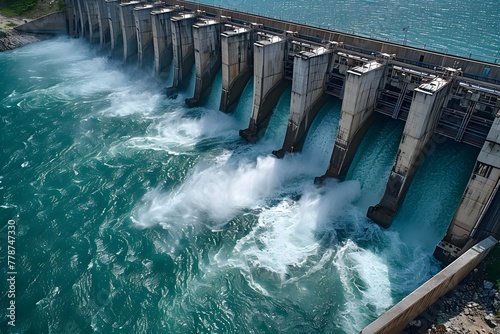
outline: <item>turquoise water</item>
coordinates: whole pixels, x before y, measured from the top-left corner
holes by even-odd
[[[204,107],[185,109],[184,98],[192,96],[193,82],[173,100],[161,94],[165,84],[156,82],[149,74],[110,60],[84,41],[59,37],[0,54],[0,105],[2,125],[0,190],[2,195],[0,210],[2,236],[7,235],[7,220],[16,221],[16,328],[6,326],[6,314],[1,313],[1,331],[14,333],[355,333],[440,269],[431,256],[435,245],[443,236],[467,182],[478,150],[452,141],[437,145],[421,164],[404,203],[389,231],[380,229],[365,217],[367,208],[380,200],[398,148],[403,123],[380,116],[364,138],[345,181],[330,180],[322,187],[313,186],[313,179],[326,171],[336,134],[341,101],[333,98],[323,107],[307,138],[303,153],[290,154],[278,161],[269,152],[282,146],[290,103],[290,89],[282,95],[263,140],[252,146],[238,137],[238,130],[247,127],[251,112],[253,83],[248,84],[235,112],[229,115],[217,112],[221,83],[220,73]],[[0,246],[2,272],[6,271],[7,240],[3,237]],[[4,311],[10,299],[2,293],[0,301]],[[2,291],[7,291],[7,280],[2,280]]]
[[[304,23],[325,28],[408,45],[458,55],[464,57],[500,63],[500,3],[496,0],[477,1],[473,0],[450,0],[432,1],[420,0],[416,1],[394,0],[379,1],[373,0],[339,0],[335,1],[277,0],[197,0],[197,2],[273,17],[289,21]],[[402,30],[409,26],[408,31]]]

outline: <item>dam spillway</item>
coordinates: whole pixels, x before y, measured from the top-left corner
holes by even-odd
[[[404,46],[385,43],[340,33],[202,5],[179,1],[141,5],[133,1],[120,4],[120,15],[124,45],[123,58],[125,63],[132,54],[138,53],[138,62],[141,67],[145,44],[154,44],[156,76],[170,60],[161,54],[170,53],[166,39],[172,40],[173,84],[168,90],[173,91],[182,87],[193,66],[197,69],[194,97],[186,99],[187,105],[194,106],[203,98],[220,65],[222,69],[221,111],[229,112],[233,109],[250,77],[254,75],[254,106],[248,128],[240,131],[241,136],[251,142],[256,142],[265,130],[275,104],[286,85],[287,80],[291,81],[292,94],[288,124],[282,147],[272,152],[281,159],[286,153],[301,151],[307,133],[318,111],[330,95],[343,99],[339,128],[329,166],[318,182],[330,177],[344,177],[360,142],[371,123],[374,113],[380,113],[405,122],[398,155],[383,195],[379,203],[370,207],[367,216],[385,228],[390,227],[393,217],[404,199],[421,160],[429,146],[435,144],[437,135],[478,147],[495,142],[495,120],[499,118],[500,98],[500,66]],[[436,256],[445,262],[450,260],[447,250],[452,249],[456,255],[470,247],[462,239],[473,240],[478,218],[484,216],[496,191],[493,185],[480,203],[464,202],[459,210],[475,210],[481,214],[469,218],[466,231],[457,236],[458,230],[451,225],[449,234],[436,249]],[[91,6],[78,2],[67,7],[82,10],[80,26],[83,32],[87,26],[93,39],[94,24]],[[158,27],[158,12],[152,9],[163,7],[178,8],[179,12],[170,16],[170,29]],[[498,237],[498,223],[486,222],[488,232]],[[498,170],[500,166],[491,159],[491,168]],[[488,155],[499,150],[483,148]],[[113,5],[111,1],[108,12],[111,18]],[[498,178],[494,175],[493,184],[498,184]],[[135,30],[131,13],[135,13]],[[164,33],[171,30],[171,38]]]
[[[328,169],[317,181],[322,183],[327,177],[345,177],[358,146],[371,122],[374,111],[404,121],[405,125],[395,163],[380,202],[368,209],[367,216],[382,227],[389,227],[410,186],[414,175],[428,147],[438,141],[437,136],[451,138],[456,141],[482,148],[482,160],[489,160],[484,168],[493,170],[492,186],[485,189],[483,183],[473,186],[488,190],[475,202],[467,200],[467,191],[457,213],[461,221],[454,220],[445,239],[436,248],[435,256],[446,263],[473,245],[479,225],[488,226],[486,234],[499,238],[500,226],[495,215],[487,214],[496,192],[500,165],[496,160],[483,157],[497,154],[496,125],[500,116],[500,66],[377,41],[344,34],[216,8],[199,4],[179,1],[168,3],[143,4],[133,1],[119,4],[123,41],[123,61],[138,53],[138,63],[142,67],[145,44],[155,43],[155,70],[158,77],[160,70],[160,54],[167,52],[166,45],[160,38],[158,24],[154,8],[169,7],[178,8],[179,12],[170,17],[173,71],[173,83],[170,92],[182,88],[192,67],[196,68],[196,80],[194,96],[185,100],[192,107],[204,96],[220,64],[222,69],[221,111],[229,112],[233,109],[250,77],[255,75],[253,112],[248,128],[240,130],[240,135],[251,142],[256,142],[265,129],[274,105],[285,87],[285,80],[291,80],[292,94],[288,124],[282,147],[272,152],[281,159],[286,153],[301,151],[306,135],[318,111],[330,95],[343,99],[339,129]],[[80,17],[81,36],[96,36],[98,2],[77,0],[69,5],[74,17]],[[114,4],[110,1],[108,13],[111,19]],[[460,212],[478,212],[465,218]],[[474,172],[470,181],[472,186],[477,176]],[[479,221],[486,215],[488,222]],[[200,33],[211,28],[211,33]],[[478,161],[478,167],[486,164]]]
[[[177,151],[175,151],[175,147],[172,147],[171,144],[162,144],[158,140],[167,140],[167,138],[162,139],[161,134],[159,138],[156,136],[155,130],[156,128],[160,129],[161,124],[162,131],[165,133],[181,133],[187,129],[184,123],[179,123],[179,120],[174,115],[176,114],[170,112],[170,109],[167,111],[168,117],[165,117],[165,122],[164,123],[157,124],[154,121],[149,131],[153,132],[147,132],[143,139],[142,135],[137,135],[136,131],[131,126],[130,133],[127,133],[129,140],[127,138],[123,138],[123,141],[119,140],[118,137],[115,137],[112,135],[113,132],[107,132],[117,125],[121,126],[129,122],[126,120],[128,117],[122,118],[120,117],[115,118],[110,123],[110,128],[106,128],[106,131],[103,131],[103,133],[106,133],[106,136],[103,137],[99,137],[98,132],[96,132],[96,138],[106,138],[107,135],[110,135],[112,139],[105,145],[111,144],[112,149],[109,152],[111,154],[109,158],[103,159],[107,167],[101,166],[101,167],[98,166],[101,164],[99,162],[103,158],[97,158],[97,163],[93,159],[90,159],[88,167],[88,170],[87,167],[83,170],[78,168],[75,170],[79,173],[80,177],[85,173],[92,172],[93,168],[109,168],[109,170],[116,170],[117,174],[116,175],[122,175],[118,177],[122,177],[124,181],[126,179],[131,180],[132,177],[128,176],[126,171],[125,174],[121,174],[120,169],[124,167],[117,168],[117,166],[122,165],[123,160],[120,159],[121,154],[125,154],[125,152],[129,152],[127,154],[130,154],[130,147],[153,147],[155,149],[159,148],[160,150],[164,148],[170,150],[171,152],[182,152],[181,148],[188,149],[189,145],[189,142],[186,144],[183,143],[184,146],[181,148],[177,147]],[[193,171],[192,177],[186,177],[185,174],[179,173],[179,175],[174,173],[171,179],[169,176],[166,182],[176,182],[172,180],[177,176],[179,180],[186,180],[186,185],[181,187],[181,193],[183,189],[186,190],[189,187],[188,184],[195,186],[196,184],[201,184],[199,182],[203,182],[203,179],[214,181],[210,174],[217,175],[217,168],[209,169],[208,173],[202,173],[198,174],[198,171]],[[255,250],[248,245],[251,245],[252,235],[260,236],[261,237],[265,237],[265,234],[258,234],[263,232],[258,230],[257,228],[255,233],[248,236],[248,238],[243,238],[244,240],[237,242],[240,248],[241,247],[239,251],[241,254],[244,254],[245,257],[248,256],[248,262],[255,261],[255,259],[252,259],[251,254],[254,256],[263,256],[259,253],[258,250]],[[136,160],[146,159],[148,163],[141,164],[140,161],[138,161],[139,166],[142,166],[136,169],[144,169],[144,177],[145,182],[152,182],[148,180],[152,179],[148,176],[147,170],[151,170],[152,167],[155,168],[155,166],[160,166],[160,163],[156,164],[153,162],[157,160],[158,162],[166,159],[165,156],[160,155],[155,155],[154,153],[152,155],[155,155],[157,159],[150,159],[148,158],[149,153],[146,152],[153,152],[148,150],[144,151],[144,154],[141,153],[139,156],[141,158]],[[312,145],[309,137],[306,138],[306,142],[304,143],[303,152],[301,154],[298,154],[294,151],[294,154],[286,154],[283,161],[280,161],[276,163],[282,164],[282,163],[287,163],[291,158],[293,160],[295,157],[299,157],[301,154],[306,154],[306,156],[311,150],[316,147],[322,142],[322,140],[316,141]],[[139,94],[136,95],[133,92],[129,92],[130,95],[134,97],[134,99],[125,98],[125,94],[121,93],[118,88],[123,89],[123,87],[116,87],[117,90],[113,90],[113,94],[116,94],[117,96],[122,96],[122,98],[126,99],[127,101],[131,102],[131,105],[133,101],[135,99],[138,101],[140,101],[142,106],[141,108],[144,108],[146,116],[149,109],[150,102],[147,102],[146,99],[141,99]],[[365,252],[364,249],[359,249],[355,251],[355,246],[346,244],[346,247],[348,251],[352,252],[348,258],[343,259],[343,261],[352,261],[347,263],[350,267],[355,268],[353,264],[356,264],[356,256],[368,255],[369,252]],[[327,118],[327,116],[322,115],[321,111],[318,113],[318,121],[321,117],[326,117],[326,118],[322,118],[330,121],[330,123],[327,122],[322,129],[333,131],[333,135],[330,136],[328,140],[325,141],[329,142],[330,147],[332,147],[334,143],[333,139],[335,137],[335,124],[333,120]],[[193,292],[195,296],[197,296],[196,291],[198,291],[200,296],[203,295],[205,290],[199,287],[198,284],[203,284],[207,280],[213,283],[218,282],[219,276],[217,276],[212,281],[210,277],[206,277],[210,275],[205,276],[204,279],[198,282],[193,283],[194,286],[198,286],[197,289],[201,289],[201,290],[194,289],[190,291],[195,291]],[[388,155],[390,156],[389,160],[393,159],[397,154],[399,141],[404,130],[403,127],[400,127],[400,133],[392,137],[389,137],[396,142],[395,148],[391,151],[391,154]],[[274,139],[273,145],[271,147],[262,151],[265,151],[267,153],[271,152],[272,149],[278,149],[283,144],[284,135],[286,134],[284,132]],[[267,221],[266,219],[272,220],[274,223],[265,226],[269,226],[270,229],[272,225],[276,229],[280,227],[280,221],[270,213],[263,215],[262,220],[263,220],[262,224],[265,224]],[[277,115],[274,114],[270,116],[271,118],[269,124],[271,124],[272,131],[276,126],[276,119],[275,116],[282,117],[285,116],[285,124],[288,119],[288,107],[287,110],[284,110],[284,113],[282,109]],[[291,195],[292,200],[290,202],[285,201],[286,203],[280,204],[280,206],[276,209],[277,212],[280,212],[276,216],[282,215],[285,216],[287,214],[286,205],[293,205],[293,196],[297,196],[297,195]],[[206,138],[200,137],[205,139],[196,141],[197,144],[195,145],[201,149],[206,149],[212,146],[210,141]],[[106,241],[106,237],[111,239],[115,237],[114,234],[111,233],[106,234],[105,226],[103,226],[104,236],[100,239],[102,241],[95,241],[98,246],[102,242],[109,247],[108,241]],[[134,213],[131,215],[140,222],[147,222],[146,217],[149,215],[154,216],[155,211],[152,205],[151,213],[148,215],[145,213],[143,215],[138,215]],[[254,175],[264,175],[267,174],[264,172],[269,171],[263,167],[266,167],[266,163],[271,163],[271,161],[275,161],[270,159],[264,158],[261,165],[259,161],[259,167],[262,167],[262,170],[259,170],[259,173],[256,173]],[[125,110],[122,109],[120,104],[113,103],[110,110],[105,110],[105,112],[118,113]],[[190,247],[186,247],[186,241],[182,241],[176,251],[180,253],[182,256],[185,256],[187,253],[183,252],[183,249],[186,249],[190,251],[188,253],[191,252]],[[403,79],[406,77],[399,74],[412,74],[413,72],[403,67],[405,71],[396,72],[399,70],[398,65],[395,65],[394,73]],[[301,165],[297,165],[290,164],[290,165],[281,165],[280,171],[287,171],[295,169],[299,170]],[[250,118],[250,115],[246,115],[246,118],[242,124],[238,124],[238,127],[236,129],[232,128],[233,133],[237,133],[238,129],[244,129],[248,124],[248,119]],[[204,111],[201,111],[200,109],[196,109],[186,112],[186,114],[182,114],[189,119],[189,115],[198,115],[201,114],[204,115]],[[99,271],[97,265],[102,266],[101,263],[106,263],[106,260],[104,256],[101,260],[98,260],[94,263],[94,269],[90,269],[90,272],[95,274],[95,270]],[[383,98],[379,100],[377,99],[377,103],[380,102],[380,104],[378,105],[379,109],[384,109],[385,105],[382,103],[391,104],[392,101],[387,102],[387,99],[391,100],[389,98]],[[221,122],[221,120],[225,120],[223,117],[210,114],[210,117],[221,117],[221,118],[215,118],[217,122],[214,122],[211,125],[212,128],[215,124],[224,125],[224,122]],[[192,198],[197,198],[198,200],[202,200],[201,197],[196,197],[196,192],[189,192],[189,195],[183,197],[188,203],[195,204],[190,202],[189,200],[191,196],[195,196]],[[99,59],[92,59],[92,61],[82,60],[82,64],[88,65],[89,63],[94,63],[94,66],[99,64],[101,61]],[[232,182],[237,182],[238,179],[241,179],[237,177],[232,178],[231,173],[225,175],[219,174],[221,177],[230,179]],[[293,272],[293,263],[296,263],[292,261],[290,266],[287,270],[287,274],[291,274],[294,279],[296,276]],[[313,124],[311,125],[311,132],[310,133],[311,136],[318,136],[318,133],[316,131],[316,126]],[[244,149],[252,150],[252,149],[262,149],[259,143],[261,143],[261,138],[257,138],[257,148],[243,147]],[[81,130],[84,133],[89,128],[89,124],[85,123],[86,121],[82,123]],[[373,133],[370,133],[371,128],[373,130],[371,127],[367,131],[367,135],[372,136],[369,138],[377,138],[377,140],[382,141],[382,138],[376,136],[373,137]],[[410,108],[407,110],[405,108],[401,108],[398,117],[404,117],[405,112],[409,111]],[[398,127],[393,124],[404,125],[404,123],[399,120],[390,118],[394,121],[391,126]],[[362,73],[364,70],[360,69],[348,68],[345,73],[350,70],[358,73]],[[167,198],[163,198],[160,202],[165,203],[175,204],[174,202],[169,202],[169,196],[166,196]],[[315,170],[315,175],[321,175],[323,173],[327,166],[321,165],[324,170],[319,171]],[[96,67],[103,72],[104,78],[106,78],[107,71],[104,71],[102,66]],[[218,160],[219,165],[216,166],[220,166],[220,164],[224,164],[224,155],[219,158],[220,160]],[[460,108],[461,111],[462,106],[460,106],[460,99],[458,99],[458,106],[455,102],[453,108]],[[82,85],[80,89],[85,93],[86,89],[91,88],[85,85]],[[130,266],[125,265],[127,272],[132,271],[132,273],[135,271]],[[209,131],[210,127],[200,126],[200,130],[203,129],[203,131]],[[17,98],[15,95],[8,99],[13,99],[13,101],[19,102],[19,96]],[[191,96],[182,96],[178,99],[181,103],[185,98],[190,98]],[[117,204],[120,205],[121,200],[120,197],[114,197]],[[250,194],[256,189],[251,187],[248,187],[247,191]],[[291,90],[285,90],[285,95],[288,94],[291,100]],[[99,191],[95,192],[95,200],[100,198]],[[170,225],[169,232],[176,233],[176,230]],[[215,262],[219,264],[224,264],[223,259],[219,256],[218,259],[220,262]],[[379,123],[378,120],[373,121],[376,127],[375,129],[378,129]],[[398,80],[394,79],[391,86],[396,87],[396,83]],[[392,168],[392,162],[387,163],[389,167],[386,169],[389,170]],[[209,186],[210,185],[213,186],[215,184],[205,181],[205,185]],[[207,211],[203,211],[203,208],[200,207],[199,211],[195,211],[200,213],[207,212]],[[329,157],[329,153],[324,154],[324,152],[322,153],[326,158],[327,161]],[[229,158],[229,161],[234,161],[237,158],[233,155],[232,158]],[[224,229],[224,233],[230,233],[231,229]],[[155,101],[158,98],[154,94],[151,100]],[[224,189],[232,189],[229,187],[230,183],[225,184],[226,186]],[[263,260],[268,260],[259,257],[259,260],[262,260],[262,263],[269,263]],[[94,116],[90,117],[90,122],[95,122]],[[91,187],[92,189],[88,189],[92,191],[99,189],[98,187]],[[340,108],[335,111],[339,117],[340,115]],[[193,83],[194,75],[189,79],[190,83]],[[152,232],[147,230],[143,230],[146,235]],[[241,111],[236,107],[235,111],[236,113],[241,113]],[[391,227],[388,234],[392,234],[390,232],[393,228],[398,228],[398,226]],[[365,231],[366,234],[373,232],[374,230],[368,229],[368,232]],[[111,248],[108,253],[112,255],[114,252]],[[128,309],[127,303],[124,303],[124,309]],[[293,67],[291,72],[292,75],[287,75],[288,77],[293,77]],[[385,86],[388,91],[394,90],[387,86]],[[129,258],[130,255],[127,255],[128,259],[127,261],[133,261],[133,259]],[[287,66],[288,62],[288,58],[286,59],[284,66]],[[153,118],[158,117],[153,114],[149,114],[149,117],[153,116]],[[370,204],[372,205],[378,201],[372,200]],[[169,173],[164,173],[163,175],[172,175],[170,170]],[[403,101],[401,102],[403,106],[405,106],[404,100],[408,100],[404,98]],[[381,198],[383,194],[382,193],[378,194],[379,198],[377,200]],[[179,209],[178,213],[181,216],[182,209]],[[86,282],[84,276],[81,281],[83,283]],[[259,283],[265,282],[265,279],[259,280]],[[158,86],[154,86],[151,88],[154,91]],[[337,91],[342,91],[342,86],[339,87]],[[389,119],[389,117],[382,116],[382,119]],[[357,168],[356,161],[352,168]],[[239,225],[240,219],[233,226]],[[245,94],[245,100],[248,94],[242,93],[242,97]],[[105,199],[108,196],[102,196],[101,200]],[[107,152],[107,148],[103,147],[103,151]],[[100,248],[101,253],[107,251]],[[248,248],[256,253],[248,252]],[[174,258],[175,252],[172,250],[172,256]],[[165,267],[169,267],[171,263],[167,263]],[[180,258],[175,257],[176,261],[180,261]],[[338,75],[342,75],[340,70],[338,70]],[[232,140],[238,141],[234,139],[234,136],[229,138]],[[176,204],[178,208],[182,206],[178,203]],[[221,210],[226,208],[223,206],[218,209]],[[205,267],[202,268],[203,272],[206,273]],[[120,74],[115,72],[113,75],[116,76]],[[129,115],[130,119],[133,119],[135,117]],[[177,126],[179,128],[178,132],[175,132]],[[307,196],[304,195],[304,201],[306,201]],[[330,205],[337,201],[330,201]],[[342,266],[340,265],[340,259],[338,263],[340,269]],[[294,264],[300,268],[301,264]],[[218,92],[220,94],[218,91],[213,92],[216,96]],[[344,92],[347,89],[347,86],[344,87]],[[169,102],[161,102],[169,105]],[[248,113],[251,111],[248,107],[247,110]],[[206,119],[202,116],[202,120],[206,121]],[[85,139],[90,141],[91,139],[90,137]],[[203,187],[198,188],[200,190],[205,189]],[[151,194],[152,198],[155,198],[154,194]],[[283,235],[283,229],[279,234]],[[141,252],[147,252],[147,248]],[[242,117],[242,115],[238,114],[237,117]],[[381,155],[385,150],[382,150],[380,152]],[[119,297],[118,295],[113,296],[113,298]],[[246,183],[246,185],[251,185],[252,183]],[[383,272],[383,270],[377,270],[378,272]],[[329,295],[330,291],[324,293]],[[224,134],[224,127],[221,132]],[[86,191],[86,188],[83,188],[82,191]],[[239,193],[233,192],[231,194],[238,194]],[[494,215],[494,212],[487,215]],[[81,52],[82,48],[77,48]],[[391,115],[395,113],[393,109]],[[361,145],[366,144],[366,143],[361,142]],[[169,160],[171,164],[174,160]],[[414,177],[418,180],[418,175]],[[307,182],[312,183],[312,179]],[[171,214],[173,212],[177,213],[174,211],[169,211]],[[112,260],[111,264],[117,260]],[[79,289],[77,284],[75,289]],[[264,288],[269,289],[269,287],[264,286]],[[378,308],[381,304],[376,304]],[[147,315],[144,317],[146,319],[149,317]],[[96,117],[102,117],[102,113],[101,116],[97,115]],[[120,79],[123,80],[123,77],[120,76]],[[95,109],[100,112],[101,109]],[[216,127],[217,129],[221,129],[221,127]],[[329,127],[333,127],[334,129],[329,129]],[[82,151],[82,154],[85,154],[85,151]],[[243,189],[243,187],[238,187],[239,189]],[[279,244],[279,242],[274,242],[275,244]],[[387,286],[382,284],[378,286]],[[289,248],[287,253],[290,254]],[[103,325],[97,324],[98,327]],[[255,62],[254,62],[254,70],[255,70]],[[467,92],[463,92],[466,96]],[[179,102],[176,106],[180,106]],[[355,269],[357,273],[359,269]],[[132,316],[130,318],[134,319],[134,316]],[[169,127],[168,124],[173,124]],[[164,190],[159,190],[160,193]],[[210,209],[210,204],[207,204]],[[213,212],[209,209],[208,212]],[[361,238],[356,243],[358,244]],[[114,145],[118,143],[121,145]],[[187,164],[189,164],[194,162],[189,162]],[[409,191],[412,192],[411,187]],[[341,231],[339,233],[346,233]],[[386,181],[389,176],[384,180]],[[110,64],[114,64],[111,61]],[[458,93],[457,96],[461,96]],[[400,122],[400,123],[394,123],[394,122]],[[379,163],[377,159],[377,165]],[[246,167],[243,165],[243,169]],[[225,172],[229,172],[226,169]],[[327,184],[329,180],[326,180]],[[244,221],[243,217],[241,221]],[[185,233],[191,233],[189,231]],[[89,238],[91,241],[93,238]],[[244,252],[248,252],[246,255]],[[116,268],[119,272],[119,268]],[[334,272],[328,274],[334,274]],[[96,284],[94,283],[89,283],[89,284]],[[167,244],[170,245],[169,241]],[[189,288],[193,287],[190,285]],[[218,88],[219,83],[217,83]],[[146,95],[151,96],[146,93]],[[473,114],[473,116],[478,116]],[[309,143],[307,138],[309,138]],[[221,141],[226,141],[227,139]],[[287,168],[282,168],[286,166]],[[161,177],[165,179],[166,177]],[[90,203],[90,208],[92,204]],[[253,230],[253,228],[248,228]],[[188,242],[193,242],[190,240]],[[123,252],[121,254],[126,254]],[[379,263],[375,261],[372,262]],[[72,45],[75,45],[73,42]],[[387,93],[388,96],[390,93]],[[409,94],[406,94],[407,97]],[[465,104],[463,101],[462,104]],[[378,116],[379,113],[376,113]],[[283,126],[283,123],[280,126]],[[113,157],[113,154],[116,155]],[[419,170],[422,166],[419,167]],[[250,180],[250,177],[247,179]],[[238,183],[241,186],[241,183]],[[235,196],[236,199],[238,196]],[[232,204],[232,201],[229,204]],[[196,205],[195,208],[198,208]],[[294,221],[292,218],[291,221]],[[259,245],[262,247],[262,244]],[[267,246],[264,248],[267,249]],[[340,258],[343,258],[339,255]],[[107,282],[105,279],[104,282]],[[147,279],[146,282],[149,282]],[[409,84],[411,83],[411,79]],[[81,81],[77,81],[81,83]],[[129,81],[125,81],[129,83]],[[397,98],[395,102],[397,102]],[[465,107],[467,111],[467,107]],[[403,109],[401,113],[401,109]],[[120,163],[116,163],[120,161]],[[440,163],[444,163],[441,161]],[[165,165],[165,169],[167,165]],[[261,188],[266,189],[264,187]],[[345,188],[341,188],[345,190]],[[311,198],[311,202],[313,199]],[[206,203],[202,201],[202,203]],[[183,234],[179,232],[179,234]],[[262,273],[264,276],[266,275]],[[132,324],[134,320],[132,320]],[[298,51],[301,52],[302,50]],[[15,103],[13,104],[15,106]],[[330,124],[330,126],[327,125]],[[129,137],[132,136],[132,138]],[[61,182],[64,182],[63,180]],[[169,194],[169,192],[166,191]],[[158,209],[161,209],[156,207]],[[172,222],[169,223],[172,224]],[[216,228],[213,229],[216,230]],[[279,251],[277,253],[280,253]],[[120,257],[120,255],[117,256]],[[189,303],[189,301],[186,302]]]

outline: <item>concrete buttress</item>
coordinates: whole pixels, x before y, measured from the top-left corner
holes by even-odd
[[[111,57],[123,57],[123,42],[121,22],[120,13],[120,0],[106,0],[107,14],[110,30],[110,41]]]
[[[136,5],[140,3],[139,1],[132,1],[128,2],[120,3],[120,19],[122,31],[123,43],[123,62],[127,63],[131,57],[137,55],[137,42],[135,20],[133,12]]]
[[[222,91],[220,107],[219,109],[224,112],[228,112],[232,111],[236,104],[253,72],[252,60],[253,54],[254,31],[250,29],[241,27],[234,27],[221,33],[222,61]]]
[[[87,13],[88,17],[89,27],[89,39],[91,44],[97,43],[99,40],[99,21],[98,14],[97,1],[95,0],[86,0],[85,3]]]
[[[145,4],[140,6],[136,6],[134,9],[134,14],[135,24],[137,32],[136,32],[138,51],[138,64],[140,68],[145,64],[149,63],[153,58],[153,35],[152,28],[151,11],[156,7],[152,4]]]
[[[71,0],[73,1],[73,5],[74,25],[74,36],[76,37],[80,37],[81,35],[81,17],[80,13],[79,0]]]
[[[450,263],[473,244],[489,235],[500,238],[500,166],[500,111],[496,117],[478,157],[473,171],[456,212],[444,238],[435,249],[434,256],[444,263]]]
[[[252,114],[248,128],[240,131],[240,135],[248,141],[254,143],[262,132],[266,129],[272,114],[272,112],[285,88],[289,86],[289,81],[284,79],[285,72],[284,67],[284,62],[287,52],[287,41],[279,36],[266,35],[258,33],[259,37],[263,36],[266,37],[254,43],[254,89]]]
[[[66,7],[67,27],[67,32],[69,36],[77,36],[76,22],[75,17],[75,5],[73,0],[67,0],[65,1]]]
[[[89,35],[89,28],[88,15],[85,3],[85,0],[77,0],[78,6],[78,10],[80,26],[80,37],[88,37]]]
[[[102,49],[108,45],[110,41],[110,27],[109,23],[107,6],[104,0],[97,0],[96,2],[98,14],[99,31],[99,35],[100,47]]]
[[[158,78],[167,76],[167,67],[171,64],[173,56],[172,46],[171,17],[175,14],[176,10],[173,6],[168,8],[163,8],[151,11],[153,37],[154,55],[154,61],[155,77]]]
[[[173,85],[168,90],[174,90],[182,87],[189,76],[194,63],[194,54],[193,31],[192,27],[196,19],[195,15],[191,13],[179,13],[172,17],[170,21],[171,22],[173,57],[174,76],[173,81]]]
[[[190,107],[196,106],[201,99],[205,97],[209,93],[212,82],[214,78],[221,66],[221,45],[220,41],[221,27],[220,22],[210,19],[199,19],[193,26],[194,53],[195,59],[196,75],[196,79],[194,97],[186,100],[187,105]]]
[[[385,65],[376,61],[372,61],[362,66],[356,67],[348,71],[345,86],[344,98],[342,103],[341,114],[334,149],[331,158],[328,170],[322,178],[327,177],[339,178],[340,177],[345,177],[357,149],[373,118],[373,112],[377,99],[379,88],[383,83],[385,69]]]
[[[440,78],[436,78],[430,82],[421,85],[415,89],[407,121],[406,122],[395,163],[393,167],[383,196],[379,204],[375,206],[371,206],[368,210],[367,216],[381,226],[385,228],[390,227],[394,215],[399,205],[403,201],[416,170],[423,160],[425,153],[424,148],[433,134],[441,112],[441,109],[447,97],[450,86],[447,80]]]
[[[300,151],[310,126],[318,112],[327,100],[328,97],[324,94],[325,88],[326,75],[329,70],[332,52],[324,47],[320,47],[312,51],[303,51],[295,55],[294,62],[290,111],[287,129],[282,149],[272,153],[279,158],[283,157],[286,152]]]

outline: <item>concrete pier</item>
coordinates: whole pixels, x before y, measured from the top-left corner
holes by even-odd
[[[332,54],[331,50],[324,47],[318,47],[310,51],[303,51],[295,55],[294,62],[290,111],[287,130],[282,148],[277,151],[273,151],[273,154],[279,158],[283,157],[286,152],[292,152],[301,150],[309,128],[318,112],[327,100],[328,96],[324,94],[325,88],[326,74],[328,73]]]
[[[79,30],[80,34],[80,37],[88,37],[89,35],[89,30],[88,15],[86,7],[85,0],[76,0],[78,5],[78,11],[80,26]]]
[[[257,35],[258,40],[254,45],[254,84],[253,107],[252,114],[248,128],[240,131],[240,135],[248,141],[254,143],[258,140],[259,134],[267,128],[272,112],[285,88],[289,86],[289,81],[285,80],[285,72],[284,67],[287,54],[287,40],[275,35],[271,35],[259,32]]]
[[[196,106],[200,100],[208,94],[214,78],[221,66],[221,42],[220,44],[221,25],[218,21],[211,19],[199,19],[193,26],[194,53],[196,70],[196,80],[194,97],[186,100],[186,104],[190,107]]]
[[[76,23],[75,14],[75,5],[73,0],[67,0],[65,1],[66,7],[66,12],[67,28],[67,32],[69,36],[76,37],[77,35]]]
[[[343,100],[340,119],[334,148],[328,170],[322,178],[327,177],[339,178],[345,176],[360,143],[371,123],[372,117],[378,94],[379,88],[383,85],[385,69],[385,65],[377,61],[373,61],[362,66],[348,70],[345,86],[344,100]]]
[[[173,85],[168,89],[171,91],[182,87],[190,74],[194,63],[194,52],[193,31],[192,27],[197,17],[192,13],[183,12],[177,14],[171,18],[172,43],[173,51],[173,58],[174,74]]]
[[[120,0],[105,0],[107,10],[107,14],[110,30],[110,45],[111,53],[112,57],[123,57],[123,42],[121,22],[120,15]]]
[[[98,43],[99,43],[99,21],[98,14],[97,1],[95,0],[86,0],[85,3],[87,13],[88,17],[89,29],[89,39],[91,44]]]
[[[151,22],[153,30],[153,41],[155,76],[157,78],[163,78],[167,76],[167,68],[172,62],[173,55],[172,50],[172,27],[170,20],[176,12],[175,7],[169,7],[151,11]]]
[[[390,227],[394,215],[399,205],[403,201],[415,173],[418,167],[421,163],[425,155],[424,148],[433,134],[441,112],[441,109],[448,95],[449,87],[449,81],[442,78],[437,78],[432,81],[421,85],[415,89],[410,109],[403,133],[395,163],[393,167],[383,196],[379,204],[375,206],[371,206],[368,210],[367,216],[382,227],[386,228]]]
[[[138,64],[141,68],[145,64],[149,63],[153,58],[153,37],[151,15],[151,11],[156,7],[152,4],[145,4],[140,6],[136,6],[133,11],[136,29],[136,33],[138,50]]]
[[[98,14],[99,32],[99,36],[100,48],[102,49],[108,46],[110,42],[110,27],[109,23],[107,6],[105,0],[97,0],[96,2]]]
[[[459,206],[444,238],[435,249],[434,256],[444,263],[450,263],[476,242],[489,234],[500,239],[500,170],[500,111],[495,120],[478,157],[472,174]]]
[[[167,67],[171,64],[173,56],[172,46],[171,17],[179,10],[174,7],[167,8],[163,8],[151,11],[154,54],[154,61],[155,77],[158,78],[167,76]]]
[[[222,91],[220,107],[219,109],[224,112],[229,112],[233,110],[236,104],[253,72],[253,53],[254,31],[251,29],[234,25],[226,25],[224,31],[221,35],[222,61]]]
[[[140,4],[140,1],[132,1],[128,2],[120,3],[120,19],[122,31],[123,43],[123,62],[127,64],[128,60],[137,54],[137,42],[135,20],[133,12],[136,5]]]

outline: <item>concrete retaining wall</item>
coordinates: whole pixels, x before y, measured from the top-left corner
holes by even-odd
[[[473,247],[444,269],[377,319],[361,331],[360,334],[399,334],[407,325],[410,322],[441,297],[447,293],[460,283],[485,257],[497,242],[493,237],[489,237]]]
[[[223,15],[234,19],[261,24],[265,26],[286,31],[298,32],[298,35],[316,37],[318,41],[324,40],[342,42],[346,45],[353,46],[357,49],[371,50],[384,53],[392,54],[396,54],[398,59],[408,59],[418,63],[432,64],[435,66],[454,67],[461,68],[464,73],[481,77],[485,68],[489,68],[488,78],[499,80],[500,74],[500,65],[431,51],[427,50],[358,36],[300,24],[286,21],[259,16],[227,9],[223,9],[207,5],[199,4],[187,1],[177,0],[171,0],[167,3],[174,5],[183,5],[187,8],[195,10],[201,10],[219,15]]]
[[[39,18],[19,26],[15,28],[16,30],[28,33],[45,34],[67,34],[66,23],[66,12],[57,12]]]

